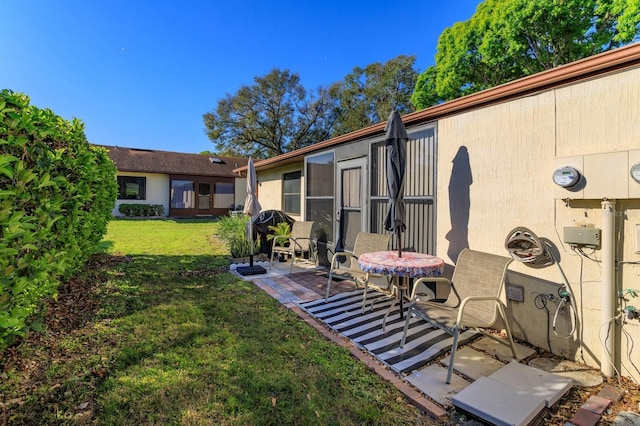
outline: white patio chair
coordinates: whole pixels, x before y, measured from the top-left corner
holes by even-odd
[[[289,256],[291,260],[290,265],[290,273],[292,273],[293,268],[298,252],[302,258],[306,252],[308,255],[309,259],[317,263],[314,244],[311,237],[312,229],[315,222],[311,221],[296,221],[293,224],[289,237],[288,246],[283,246],[277,245],[278,238],[273,239],[272,249],[270,261],[270,267],[273,267],[274,254]]]
[[[333,276],[337,276],[341,278],[351,279],[356,283],[356,287],[364,285],[363,306],[363,312],[365,307],[367,291],[369,287],[369,277],[381,277],[382,275],[368,273],[363,271],[358,264],[358,256],[365,253],[387,250],[389,242],[391,238],[391,234],[379,234],[373,233],[361,232],[356,235],[353,252],[341,251],[334,254],[331,261],[326,293],[325,303],[328,299]],[[348,268],[341,267],[339,257],[346,257],[350,260]]]
[[[410,319],[414,315],[426,320],[434,326],[453,336],[453,340],[446,382],[450,384],[458,341],[459,334],[467,328],[473,329],[511,348],[513,358],[517,357],[515,346],[505,311],[505,306],[502,300],[507,267],[511,262],[512,258],[466,249],[460,253],[451,281],[445,278],[422,278],[415,281],[407,314],[400,346],[404,346],[406,340]],[[432,296],[433,292],[424,290],[426,282],[446,283],[451,286],[448,298],[443,302],[424,300],[424,296]],[[480,328],[491,328],[495,323],[499,314],[501,315],[507,334],[507,341],[486,332]]]

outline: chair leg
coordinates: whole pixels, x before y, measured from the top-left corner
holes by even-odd
[[[326,293],[325,298],[325,304],[328,300],[330,292],[330,288],[332,280],[332,272],[330,271],[328,280],[327,285]]]
[[[292,274],[293,268],[295,261],[295,251],[294,249],[290,255],[291,256],[290,269],[290,274]]]
[[[398,302],[397,299],[394,299],[394,301],[392,305],[388,308],[383,318],[382,326],[382,330],[385,331],[386,331],[386,322],[389,315],[392,311],[395,306]]]
[[[446,381],[447,384],[450,384],[453,370],[454,360],[457,348],[459,335],[459,331],[460,331],[457,325],[453,330],[453,341],[449,363]]]
[[[368,292],[369,274],[368,272],[365,277],[365,279],[363,283],[364,287],[363,298],[362,309],[362,313],[364,314],[366,306],[366,297]],[[373,303],[372,301],[371,309],[373,309]],[[355,279],[357,286],[357,279]]]
[[[403,329],[403,333],[400,345],[401,349],[405,344],[409,326],[409,323],[412,316],[411,311],[411,306],[410,306],[407,312],[406,318],[405,319],[405,323]]]
[[[388,290],[391,285],[391,282],[388,275],[387,277],[386,275],[387,284],[387,288]],[[374,305],[378,299],[374,299],[371,304],[370,307],[370,311],[373,311]],[[390,293],[390,297],[394,297],[394,291],[395,287],[393,287]]]
[[[507,334],[509,345],[511,349],[512,352],[513,358],[517,359],[517,353],[514,342],[512,336],[508,320],[507,319],[503,306],[500,303],[498,306],[500,313],[502,316]]]
[[[366,306],[366,300],[368,289],[368,278],[364,283],[364,290],[363,295],[362,308],[361,312],[364,314]]]

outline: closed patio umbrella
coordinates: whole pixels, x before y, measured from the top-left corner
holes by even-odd
[[[261,210],[261,206],[258,200],[257,191],[257,177],[254,164],[251,156],[248,161],[247,180],[247,196],[245,202],[243,213],[251,216],[252,218],[258,214]]]
[[[253,261],[254,253],[253,230],[253,218],[260,213],[261,207],[258,200],[257,189],[257,176],[252,158],[250,157],[248,162],[247,179],[247,195],[245,202],[243,213],[249,215],[251,219],[249,221],[247,225],[247,231],[250,244],[250,262],[249,267],[239,267],[235,270],[242,275],[252,275],[266,273],[266,270],[260,266],[254,266]]]
[[[402,257],[401,233],[406,230],[405,218],[404,189],[406,162],[406,145],[408,138],[406,129],[398,112],[393,110],[389,116],[385,129],[386,133],[386,138],[385,142],[386,150],[386,177],[389,201],[388,208],[384,223],[385,229],[396,233],[397,237],[397,244],[398,256]]]

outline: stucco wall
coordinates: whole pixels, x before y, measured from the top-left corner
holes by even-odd
[[[300,171],[304,168],[302,162],[297,164],[289,165],[258,173],[258,192],[262,210],[283,210],[283,174],[292,172]],[[301,214],[297,215],[286,213],[295,220],[304,220],[304,209],[303,194],[301,193]],[[305,188],[304,172],[303,170],[301,180],[301,192]]]
[[[640,68],[600,77],[456,115],[437,121],[436,255],[445,259],[450,273],[460,251],[465,247],[508,256],[504,241],[515,227],[525,226],[556,247],[560,265],[537,269],[518,262],[511,263],[508,279],[509,286],[523,286],[524,302],[508,301],[508,312],[515,336],[545,350],[598,367],[605,360],[603,345],[614,340],[615,368],[640,383],[640,320],[619,321],[605,342],[600,333],[609,318],[603,318],[603,294],[611,294],[620,309],[624,304],[617,296],[619,290],[640,288],[640,233],[635,237],[635,227],[640,225],[640,185],[629,178],[629,167],[640,159]],[[583,256],[563,242],[564,227],[587,226],[603,228],[603,197],[615,200],[615,277],[613,285],[603,290],[602,249],[585,249]],[[301,169],[299,163],[259,173],[260,200],[264,209],[282,209],[282,173]],[[554,185],[552,174],[560,165],[576,165],[586,177],[586,186],[579,191],[571,192]],[[563,273],[568,281],[573,306],[560,310],[554,323],[554,315],[558,306],[558,291],[564,284]],[[640,309],[640,298],[627,297],[627,303]],[[540,304],[540,295],[554,296],[545,307]]]
[[[134,172],[117,172],[116,176],[135,176],[146,177],[146,200],[116,200],[116,205],[113,211],[113,215],[117,217],[122,217],[118,210],[120,204],[160,204],[164,206],[165,216],[167,216],[169,211],[169,176],[164,174],[150,174]]]
[[[563,242],[563,228],[569,226],[602,226],[601,198],[586,198],[581,194],[566,193],[561,199],[551,177],[560,157],[582,156],[618,152],[622,154],[610,158],[627,159],[626,151],[640,150],[640,68],[604,77],[455,116],[438,121],[437,253],[453,265],[460,249],[466,245],[474,249],[507,255],[504,244],[509,231],[518,226],[525,226],[541,237],[547,238],[559,248],[562,268],[568,279],[583,327],[568,338],[558,337],[550,330],[557,304],[549,303],[550,315],[533,303],[538,294],[556,294],[563,279],[556,266],[537,270],[515,261],[510,268],[509,282],[525,286],[524,303],[509,301],[509,309],[516,335],[540,347],[554,352],[596,366],[604,358],[600,333],[601,323],[601,252],[587,250],[588,257],[581,257]],[[617,259],[626,262],[640,261],[640,255],[634,252],[632,229],[640,220],[640,199],[617,199],[616,203]],[[632,363],[640,368],[640,358],[637,348],[627,359],[627,350],[631,340],[640,344],[640,321],[634,320],[622,328],[630,335],[617,331],[611,338],[617,339],[616,357],[623,374],[640,378]],[[622,167],[624,179],[628,176],[628,161],[615,161],[587,177],[587,188],[592,188]],[[626,263],[619,266],[617,275],[619,288],[638,288],[639,265]],[[567,309],[558,316],[556,332],[564,337],[572,328],[573,310]],[[600,191],[606,197],[607,186]]]

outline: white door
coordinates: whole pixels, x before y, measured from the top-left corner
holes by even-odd
[[[356,236],[359,232],[367,230],[368,213],[366,199],[367,178],[366,173],[366,157],[338,162],[338,187],[336,204],[337,206],[335,231],[334,235],[338,235],[338,240],[336,246],[336,251],[341,251],[343,250],[352,251],[354,246]]]

